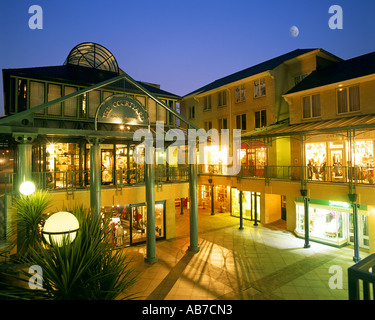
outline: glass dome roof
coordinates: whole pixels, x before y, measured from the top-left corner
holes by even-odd
[[[119,73],[119,68],[116,60],[112,53],[107,49],[101,45],[94,43],[90,42],[86,42],[78,45],[73,48],[70,52],[64,64],[65,65],[77,65],[96,69],[109,71]]]

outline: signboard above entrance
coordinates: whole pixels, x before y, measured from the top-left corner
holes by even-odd
[[[148,113],[140,102],[132,97],[125,94],[116,94],[108,97],[100,104],[96,112],[95,118],[96,122],[117,124],[136,125],[149,125],[149,118]]]

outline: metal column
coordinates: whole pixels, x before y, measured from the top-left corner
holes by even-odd
[[[189,184],[190,206],[190,245],[188,250],[195,253],[200,250],[198,243],[198,212],[197,189],[197,175],[196,152],[196,147],[189,150]]]
[[[240,216],[240,225],[239,229],[241,230],[245,229],[243,227],[243,206],[242,202],[243,198],[243,191],[239,191],[239,200]]]
[[[304,219],[305,225],[304,223],[305,231],[305,239],[304,248],[310,248],[309,237],[309,201],[310,199],[306,197],[304,197]]]
[[[150,142],[146,138],[145,149],[145,171],[146,205],[147,211],[146,240],[146,246],[147,244],[145,261],[151,263],[155,263],[158,259],[156,256],[156,245],[155,222],[155,182],[154,159],[152,139]]]
[[[90,147],[90,204],[91,212],[97,215],[100,215],[101,207],[101,149],[99,143],[96,139]]]
[[[255,192],[254,195],[254,217],[255,223],[254,221],[254,226],[258,226],[257,215],[258,214],[257,209],[258,211],[257,204],[257,192]]]
[[[214,205],[215,201],[214,196],[214,186],[215,185],[211,184],[211,215],[215,215],[215,209]]]
[[[18,178],[18,184],[17,191],[19,191],[19,188],[22,183],[26,181],[31,181],[32,177],[32,145],[29,143],[20,143],[22,144],[18,144],[18,174],[17,172]]]

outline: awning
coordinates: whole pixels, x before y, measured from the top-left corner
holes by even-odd
[[[313,121],[294,124],[290,124],[288,123],[271,125],[266,127],[248,132],[241,135],[241,139],[262,138],[284,136],[299,135],[309,133],[319,133],[341,131],[345,131],[351,129],[375,129],[375,113],[370,115],[366,115],[338,118],[329,120]]]

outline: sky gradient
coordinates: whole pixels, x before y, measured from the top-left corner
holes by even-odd
[[[76,45],[83,42],[96,42],[108,48],[115,56],[121,68],[136,80],[160,84],[162,89],[182,96],[214,80],[299,48],[322,48],[344,59],[350,58],[375,51],[375,1],[371,0],[317,0],[313,1],[301,0],[270,1],[236,0],[227,1],[217,0],[174,0],[100,1],[42,0],[28,1],[18,0],[1,3],[0,16],[0,69],[62,65],[70,51]],[[32,15],[28,13],[30,5],[41,5],[43,12],[43,30],[31,30],[28,25],[29,19]],[[329,18],[333,15],[328,13],[329,7],[335,4],[343,8],[343,30],[331,30],[328,25]],[[294,25],[298,27],[300,34],[294,38],[288,30]],[[0,100],[0,115],[3,115],[3,94],[1,89]]]

